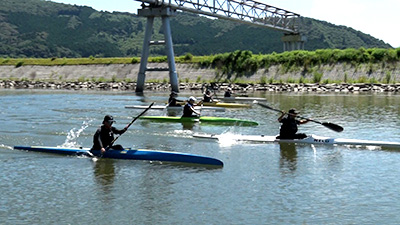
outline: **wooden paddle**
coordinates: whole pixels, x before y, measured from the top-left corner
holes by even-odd
[[[140,117],[150,109],[154,104],[154,102],[152,103],[141,113],[132,120],[126,127],[127,130],[139,117]],[[115,142],[122,134],[114,138],[114,140],[105,148],[106,150],[107,151]],[[97,161],[97,157],[96,159],[95,156],[90,152],[88,152],[88,155],[92,157],[93,157],[93,161]],[[103,154],[101,154],[99,158],[102,158]]]
[[[327,122],[321,122],[307,118],[295,115],[297,116],[297,117],[320,124],[334,131],[339,132],[341,132],[345,129],[339,125],[333,123]],[[265,104],[261,103],[255,101],[255,103],[256,103],[261,106],[268,109],[279,112],[289,114],[281,110],[273,108]]]

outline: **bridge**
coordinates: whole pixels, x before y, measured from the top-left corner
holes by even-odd
[[[305,39],[298,33],[298,19],[300,15],[286,10],[251,0],[156,0],[136,0],[142,2],[142,8],[137,10],[139,16],[147,17],[147,21],[139,71],[138,75],[136,92],[143,92],[146,71],[169,71],[170,80],[172,91],[179,92],[179,86],[175,63],[172,38],[170,24],[170,17],[176,15],[177,10],[185,11],[189,12],[242,23],[259,26],[283,32],[284,36],[282,38],[284,51],[299,49],[303,48]],[[168,68],[149,68],[147,65],[149,54],[149,47],[152,45],[165,45],[168,62]],[[163,31],[165,40],[159,41],[151,41],[154,17],[161,17],[163,26]]]

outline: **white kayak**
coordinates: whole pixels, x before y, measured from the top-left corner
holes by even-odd
[[[219,98],[214,96],[214,98],[213,99],[217,101],[226,102],[244,101],[261,101],[259,102],[267,101],[267,99],[266,98],[254,97],[221,97]],[[199,99],[203,99],[203,97],[196,97]]]
[[[168,107],[165,105],[155,105],[150,108],[152,110],[166,110],[181,111],[183,110],[183,106],[168,106]],[[220,107],[204,106],[203,107],[199,106],[195,106],[195,110],[200,110],[219,111],[225,111],[225,108]],[[144,105],[126,105],[125,108],[132,109],[145,109],[149,107],[145,105]]]
[[[269,143],[291,143],[312,144],[335,145],[341,145],[364,146],[376,146],[394,148],[400,148],[400,142],[375,141],[367,140],[355,139],[337,138],[333,138],[314,135],[310,135],[303,139],[277,139],[276,136],[254,135],[247,135],[225,134],[220,135],[212,134],[194,134],[193,137],[211,139],[224,140],[231,139],[229,140],[240,141],[258,142]]]
[[[254,97],[224,97],[222,98],[216,98],[219,100],[226,102],[245,101],[267,101],[267,99],[266,98]]]

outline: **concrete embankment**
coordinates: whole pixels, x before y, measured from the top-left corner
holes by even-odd
[[[377,65],[366,65],[352,66],[348,64],[338,64],[331,66],[323,66],[316,68],[312,68],[314,72],[304,73],[304,71],[285,71],[279,66],[272,66],[267,69],[260,69],[253,75],[249,77],[241,78],[241,82],[245,84],[231,85],[233,89],[245,92],[252,91],[308,91],[361,92],[373,91],[376,92],[400,92],[400,84],[396,84],[396,81],[400,81],[400,71],[396,65],[384,67]],[[53,66],[34,66],[27,65],[18,67],[12,66],[0,66],[0,88],[35,88],[58,89],[102,89],[135,90],[139,64],[110,64],[106,65],[75,65]],[[180,89],[193,90],[198,90],[204,88],[204,84],[214,79],[216,74],[214,69],[210,68],[201,68],[192,64],[177,64],[177,70],[180,81]],[[146,83],[145,90],[169,90],[169,76],[168,72],[146,72],[146,81],[152,81],[156,80],[165,82]],[[302,78],[313,80],[313,73],[320,73],[322,81],[327,79],[332,81],[349,80],[355,81],[364,79],[366,82],[354,84],[302,84],[300,83],[290,84],[286,82],[290,80],[298,80]],[[166,67],[166,63],[151,63],[148,67]],[[269,83],[269,79],[279,83],[265,84],[254,84],[262,82]],[[228,86],[228,84],[220,84],[218,88],[222,89]],[[371,79],[377,81],[377,84],[370,84]],[[389,80],[390,85],[384,84]]]
[[[52,81],[66,81],[89,80],[129,80],[136,81],[139,68],[139,64],[102,64],[100,65],[96,64],[94,65],[72,65],[50,66],[25,65],[20,67],[10,66],[0,66],[0,79],[7,80],[5,79],[14,80],[29,80]],[[177,64],[176,66],[180,79],[186,79],[195,80],[199,77],[205,80],[210,80],[214,78],[215,71],[209,68],[203,69],[191,64]],[[160,80],[169,79],[169,75],[168,71],[150,71],[146,73],[146,80]],[[148,67],[167,67],[167,65],[163,63],[150,63]]]

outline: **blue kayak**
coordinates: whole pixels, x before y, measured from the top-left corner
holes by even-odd
[[[135,149],[131,149],[115,150],[111,149],[105,152],[101,157],[104,158],[120,159],[141,160],[158,161],[173,162],[195,164],[199,164],[217,166],[223,166],[223,162],[217,159],[209,157],[198,155],[178,152],[174,152],[154,150]],[[14,146],[14,149],[40,152],[51,153],[66,155],[79,155],[92,156],[89,152],[90,148],[71,148],[57,147],[35,146]],[[101,150],[95,150],[91,152],[95,156],[100,157],[100,151]]]

